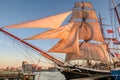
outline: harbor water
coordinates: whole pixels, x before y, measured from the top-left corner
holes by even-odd
[[[56,71],[55,72],[43,71],[44,72],[40,71],[42,72],[34,72],[35,76],[35,80],[65,80],[65,78],[60,72]]]

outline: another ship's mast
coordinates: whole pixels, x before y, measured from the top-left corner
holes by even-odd
[[[30,47],[37,51],[43,56],[56,63],[61,66],[63,66],[63,62],[62,62],[55,58],[43,51],[36,47],[25,41],[24,41],[21,39],[10,33],[0,28],[0,31],[15,39]]]
[[[114,1],[115,0],[112,0],[113,6],[114,6],[114,10],[116,14],[119,24],[120,26],[120,20],[119,16],[116,5]]]

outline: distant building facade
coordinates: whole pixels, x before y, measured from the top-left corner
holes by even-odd
[[[25,73],[31,73],[35,71],[36,71],[36,65],[34,64],[30,64],[26,61],[23,61],[22,64],[22,68]]]

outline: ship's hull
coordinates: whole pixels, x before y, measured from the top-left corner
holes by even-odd
[[[120,80],[120,69],[114,69],[116,70],[111,70],[111,77],[112,77],[116,80]]]
[[[111,78],[110,75],[110,71],[104,70],[100,70],[85,68],[80,68],[72,67],[68,67],[68,69],[66,68],[65,70],[61,70],[61,73],[65,76],[66,80],[74,79],[85,78],[92,78],[92,80],[115,80]]]

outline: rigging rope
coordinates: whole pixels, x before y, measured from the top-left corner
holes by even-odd
[[[14,45],[11,46],[15,47],[18,51],[19,49],[20,53],[23,53],[22,49],[21,51],[20,48],[16,45],[12,46]],[[13,42],[10,38],[9,36],[8,38],[8,36],[4,34],[6,36],[6,40],[7,39],[13,43]],[[28,59],[29,62],[31,62],[31,61],[27,56],[23,54],[24,55],[26,59]]]
[[[24,44],[10,37],[10,36],[7,35],[7,34],[3,33],[7,38],[10,39],[11,41],[14,42],[16,45],[13,46],[18,49],[20,52],[23,53],[23,51],[22,50],[24,50],[24,52],[28,54],[29,58],[26,55],[24,55],[26,59],[27,58],[30,63],[34,63],[35,64],[35,61],[33,60],[33,58],[39,61],[41,60],[39,58],[35,58],[35,56],[32,55],[32,54],[30,54],[32,52],[40,53],[39,52],[28,46],[27,46]],[[45,63],[53,64],[53,63],[51,63],[51,61],[46,58],[47,58],[39,54],[39,56],[42,56],[43,58],[45,58],[46,61],[43,61]],[[19,48],[21,48],[21,50]],[[30,49],[28,50],[28,49]],[[9,41],[9,40],[8,40]],[[42,61],[42,60],[41,61]]]
[[[26,55],[24,55],[28,59],[29,62],[31,62],[31,63],[35,63],[34,60],[32,58],[29,54],[31,54],[25,48],[23,45],[22,46],[20,42],[16,42],[16,40],[7,35],[8,35],[3,33],[7,37],[7,39],[10,39],[8,41],[12,41],[12,44],[14,42],[16,45],[13,46],[15,47],[22,53],[24,52],[19,49],[20,48],[23,50],[29,55],[29,58]],[[19,45],[18,43],[20,43]],[[19,46],[17,47],[17,46]],[[20,47],[18,48],[18,47]]]
[[[61,60],[63,63],[64,61],[64,60],[61,56],[57,55],[58,56],[54,55],[57,53],[51,53],[51,55],[55,56]],[[53,45],[53,40],[49,40],[49,45]],[[59,41],[58,39],[57,43]],[[55,42],[55,44],[56,44],[56,43]]]

